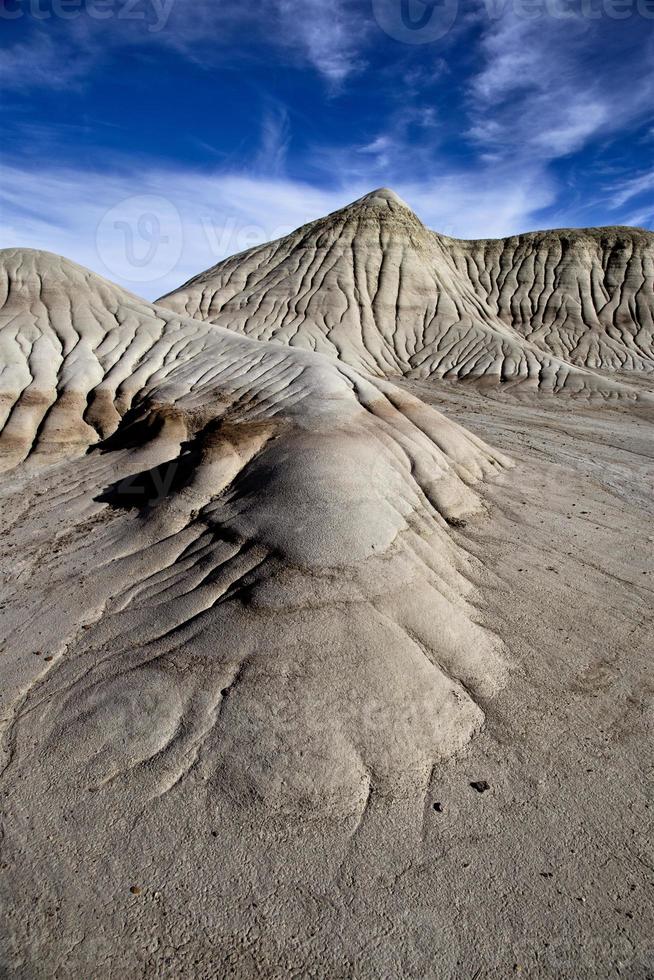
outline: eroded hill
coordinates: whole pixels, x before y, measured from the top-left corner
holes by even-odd
[[[421,977],[469,975],[646,976],[652,928],[648,775],[651,771],[651,543],[643,531],[651,517],[651,430],[647,404],[608,411],[599,400],[505,398],[480,387],[401,381],[445,415],[379,377],[364,377],[338,359],[251,338],[150,305],[56,255],[10,250],[0,254],[0,508],[3,534],[0,543],[0,973],[22,977],[117,976]],[[520,469],[447,417],[460,418],[517,458]]]
[[[274,812],[313,803],[357,822],[371,792],[423,793],[434,765],[464,743],[484,720],[477,700],[494,692],[505,670],[500,644],[475,623],[466,601],[468,559],[453,543],[449,527],[483,511],[473,484],[500,471],[509,461],[442,415],[382,380],[365,379],[346,365],[307,352],[259,342],[151,306],[72,263],[44,252],[4,251],[0,319],[3,413],[0,452],[6,475],[3,481],[3,694],[9,783],[29,772],[30,793],[54,779],[59,799],[73,801],[84,786],[102,806],[126,791],[131,801],[152,799],[201,771],[203,788],[232,799],[265,799]]]
[[[654,234],[636,229],[618,228],[533,233],[496,241],[460,241],[430,232],[393,192],[383,188],[322,219],[312,222],[286,237],[225,260],[158,301],[160,305],[253,337],[330,354],[368,374],[418,378],[484,379],[491,382],[526,382],[543,390],[628,395],[616,382],[594,371],[654,371]]]

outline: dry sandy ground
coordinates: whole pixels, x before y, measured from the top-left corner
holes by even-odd
[[[140,812],[102,813],[90,795],[70,811],[52,810],[52,827],[37,805],[22,846],[39,856],[32,878],[21,872],[21,912],[9,916],[12,940],[5,948],[6,974],[27,977],[184,977],[449,978],[467,980],[502,977],[645,978],[654,976],[654,855],[652,839],[652,695],[654,447],[647,409],[595,407],[571,398],[482,393],[470,386],[405,383],[416,394],[435,403],[519,464],[479,490],[491,512],[452,533],[472,558],[477,614],[484,624],[503,638],[513,669],[505,689],[483,704],[487,725],[462,754],[434,770],[426,798],[399,803],[390,796],[372,796],[359,825],[325,820],[316,809],[294,818],[272,818],[265,806],[245,809],[178,787]],[[488,782],[483,793],[470,784]]]
[[[648,416],[590,407],[567,399],[514,400],[452,388],[412,385],[413,392],[456,414],[465,426],[511,454],[520,467],[484,489],[492,519],[459,532],[461,544],[480,560],[479,585],[484,598],[483,621],[502,636],[516,667],[511,684],[485,708],[488,726],[462,759],[450,764],[434,788],[444,812],[431,815],[420,859],[434,890],[434,936],[451,936],[451,946],[436,938],[432,970],[434,976],[502,977],[520,971],[531,977],[654,977],[653,721],[654,549],[653,509],[654,443]],[[470,790],[468,781],[484,778],[492,788],[482,795]]]
[[[654,456],[651,421],[647,416],[589,406],[571,399],[530,400],[479,394],[474,389],[412,384],[410,389],[457,417],[471,430],[512,455],[520,466],[483,489],[492,517],[457,531],[459,543],[477,558],[482,621],[502,636],[516,669],[504,691],[484,704],[486,727],[464,754],[435,773],[423,812],[399,813],[382,804],[333,863],[339,870],[329,888],[310,874],[296,888],[306,901],[306,918],[287,939],[286,964],[277,974],[371,977],[493,978],[514,976],[588,978],[621,977],[637,980],[654,977],[653,710],[652,636],[654,632],[653,498]],[[491,787],[481,794],[469,784],[483,780]]]

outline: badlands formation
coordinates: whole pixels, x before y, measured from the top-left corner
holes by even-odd
[[[13,977],[305,977],[330,978],[652,977],[654,920],[652,829],[652,445],[654,234],[626,228],[536,233],[500,241],[460,242],[429,232],[393,192],[381,190],[282,239],[227,260],[152,305],[58,255],[14,248],[0,252],[0,699],[0,972]]]
[[[362,372],[415,379],[481,379],[528,383],[542,390],[599,391],[608,395],[620,389],[586,370],[654,371],[654,234],[628,227],[532,233],[496,241],[459,241],[430,232],[393,192],[382,188],[338,212],[303,227],[287,237],[227,259],[158,302],[171,309],[255,337],[334,355]]]

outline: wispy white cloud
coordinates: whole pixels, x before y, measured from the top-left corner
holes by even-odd
[[[504,16],[487,21],[480,43],[481,66],[469,82],[471,124],[468,135],[479,147],[505,157],[520,155],[525,162],[536,160],[538,166],[580,150],[592,140],[617,131],[630,124],[651,107],[654,87],[647,47],[633,49],[627,43],[630,35],[639,25],[624,27],[618,37],[614,25],[574,15],[563,20],[544,15],[534,19],[516,16],[508,7]],[[598,71],[597,58],[589,58],[591,52],[605,50],[607,28],[613,26],[610,46],[613,57],[611,71]],[[624,59],[619,56],[618,40],[625,45]]]
[[[281,236],[304,223],[345,204],[351,191],[323,191],[298,182],[254,175],[202,174],[184,169],[166,170],[157,168],[110,174],[42,166],[38,172],[26,172],[21,166],[0,166],[0,245],[37,248],[62,254],[134,291],[153,299],[228,255]]]
[[[65,41],[59,44],[44,31],[37,30],[25,40],[0,49],[0,85],[4,91],[9,91],[31,87],[45,87],[53,89],[63,89],[79,83],[85,76],[95,59],[90,53],[78,48],[73,52]]]
[[[332,84],[339,85],[350,75],[365,66],[362,54],[365,37],[370,27],[370,18],[345,0],[273,0],[281,20],[282,35],[289,45],[302,52],[308,61]]]
[[[611,207],[616,208],[622,207],[625,203],[640,195],[654,190],[654,169],[622,182],[618,187],[612,187],[610,202]]]
[[[253,0],[245,4],[237,0],[147,0],[135,5],[122,0],[112,0],[107,18],[100,19],[81,2],[64,22],[51,15],[46,21],[34,21],[26,16],[22,19],[23,35],[19,41],[5,45],[0,54],[0,79],[5,88],[20,89],[63,86],[73,81],[77,84],[104,62],[112,51],[131,47],[166,48],[194,63],[209,67],[232,59],[245,60],[253,56],[249,41],[263,42],[268,52],[274,50],[281,62],[310,65],[326,79],[330,86],[340,86],[346,78],[364,66],[362,51],[371,26],[370,17],[346,0],[275,0]]]
[[[138,168],[110,174],[43,166],[37,172],[10,165],[0,168],[1,245],[44,249],[60,253],[151,299],[164,293],[220,259],[264,241],[283,236],[300,225],[339,208],[372,189],[377,183],[374,177],[348,179],[334,189],[323,189],[300,181],[257,174],[200,173],[183,169]],[[484,174],[449,173],[423,181],[398,181],[394,187],[430,227],[455,236],[476,237],[508,234],[529,227],[531,214],[551,201],[553,191],[542,182],[536,187],[511,172],[488,172]]]
[[[629,226],[644,228],[651,231],[654,223],[654,205],[648,209],[629,214],[625,221],[623,223]]]
[[[270,107],[265,112],[261,128],[260,147],[257,157],[256,166],[259,171],[269,175],[273,174],[277,175],[282,173],[285,165],[287,152],[291,138],[291,130],[288,112],[284,106],[278,104]]]
[[[425,224],[440,233],[459,238],[487,238],[502,237],[533,229],[538,222],[536,215],[554,202],[556,194],[556,184],[543,173],[535,175],[505,167],[503,169],[490,167],[472,172],[457,172],[445,174],[436,179],[419,183],[400,184],[397,190],[419,215]]]
[[[311,65],[332,84],[339,84],[364,65],[362,51],[369,33],[370,17],[366,9],[348,0],[254,0],[244,5],[240,0],[175,0],[164,30],[152,34],[152,41],[171,45],[198,62],[211,61],[216,49],[224,57],[235,43],[242,50],[245,38],[257,38],[286,55],[286,59]]]
[[[320,177],[337,172],[343,181],[384,184],[389,182],[406,181],[411,173],[434,174],[440,169],[439,150],[445,139],[445,129],[440,124],[435,107],[418,104],[408,104],[387,113],[383,121],[384,127],[375,132],[370,139],[357,145],[315,145],[307,155],[307,162]]]

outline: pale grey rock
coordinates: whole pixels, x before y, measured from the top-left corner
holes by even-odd
[[[521,383],[543,390],[629,397],[635,396],[615,381],[594,371],[654,371],[654,234],[637,229],[621,228],[536,232],[497,241],[460,241],[429,231],[392,190],[380,189],[327,217],[311,223],[281,239],[224,260],[158,301],[160,305],[253,337],[326,353],[372,375]]]

